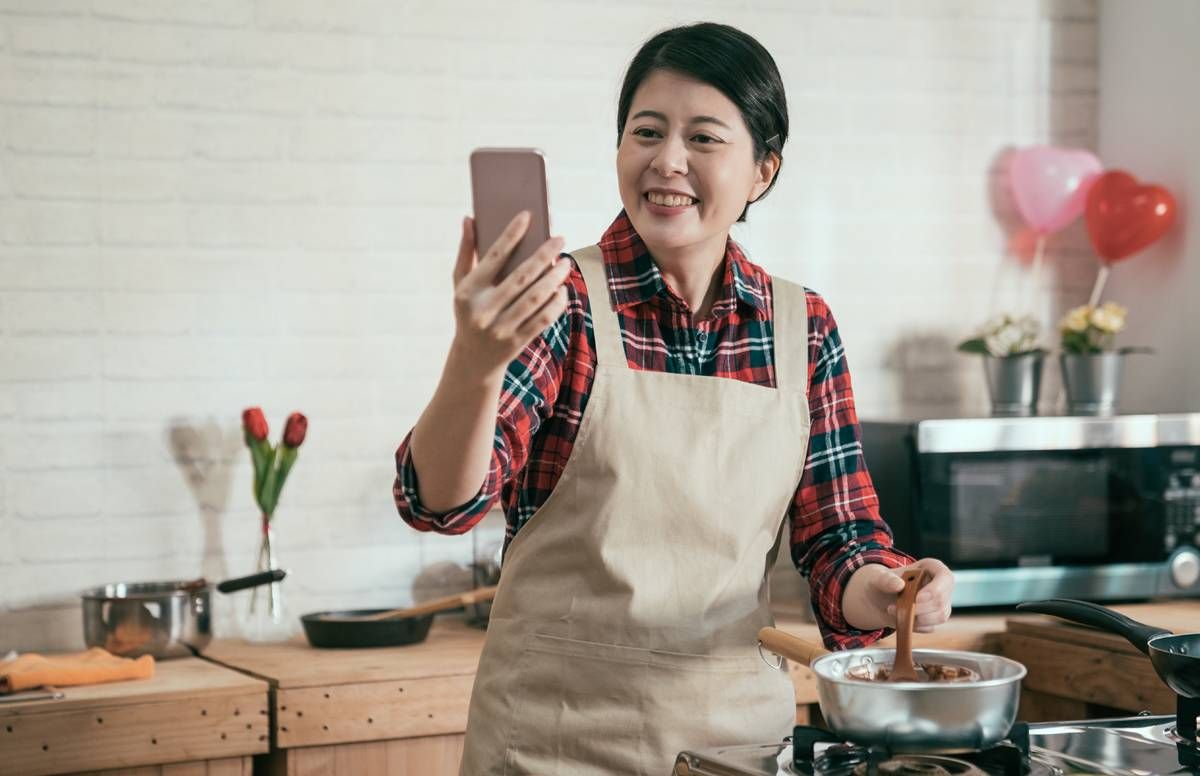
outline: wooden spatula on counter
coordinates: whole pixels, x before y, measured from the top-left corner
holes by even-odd
[[[365,615],[340,615],[330,614],[324,615],[321,619],[329,621],[350,622],[366,622],[401,619],[421,616],[460,609],[472,604],[493,600],[497,590],[497,586],[488,586],[453,595],[431,600],[409,608],[396,609]]]

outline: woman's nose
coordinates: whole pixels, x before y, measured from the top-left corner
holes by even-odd
[[[659,147],[659,151],[651,161],[651,168],[661,176],[667,177],[673,174],[686,174],[688,170],[686,148],[683,142],[677,139],[668,139]]]

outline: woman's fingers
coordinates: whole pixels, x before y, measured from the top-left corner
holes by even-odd
[[[947,605],[943,608],[937,610],[928,614],[918,616],[914,623],[914,629],[920,632],[932,632],[937,626],[947,622],[951,614],[951,607]]]
[[[475,266],[477,261],[474,239],[474,222],[469,216],[463,218],[462,227],[462,232],[459,249],[454,268],[453,277],[454,285],[457,286]]]
[[[537,314],[556,291],[563,284],[570,273],[572,266],[571,260],[565,257],[556,259],[550,268],[523,290],[498,316],[495,325],[502,336],[518,331],[527,320]]]
[[[486,251],[480,259],[476,268],[478,276],[476,282],[480,285],[491,285],[513,251],[524,235],[530,223],[531,215],[528,211],[522,210],[512,219],[498,238]]]
[[[505,310],[512,305],[517,304],[522,298],[536,283],[553,269],[559,260],[564,241],[562,237],[553,237],[540,246],[494,289],[494,301],[500,310]]]
[[[524,321],[514,334],[515,339],[527,342],[540,334],[547,328],[561,317],[566,310],[569,297],[566,286],[560,284],[553,292],[546,302],[528,318]]]

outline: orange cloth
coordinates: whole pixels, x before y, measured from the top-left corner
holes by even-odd
[[[94,647],[84,652],[47,656],[34,653],[25,653],[10,661],[0,662],[0,694],[12,693],[31,689],[45,685],[56,686],[83,685],[153,677],[155,665],[153,656],[144,655],[136,659],[117,657],[99,647]]]

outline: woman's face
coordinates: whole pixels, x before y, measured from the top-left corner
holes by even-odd
[[[650,249],[676,249],[724,238],[747,204],[766,190],[777,167],[777,158],[770,153],[763,162],[755,163],[753,140],[737,106],[714,86],[669,71],[657,70],[644,79],[634,95],[618,149],[617,170],[621,200],[636,230]]]

